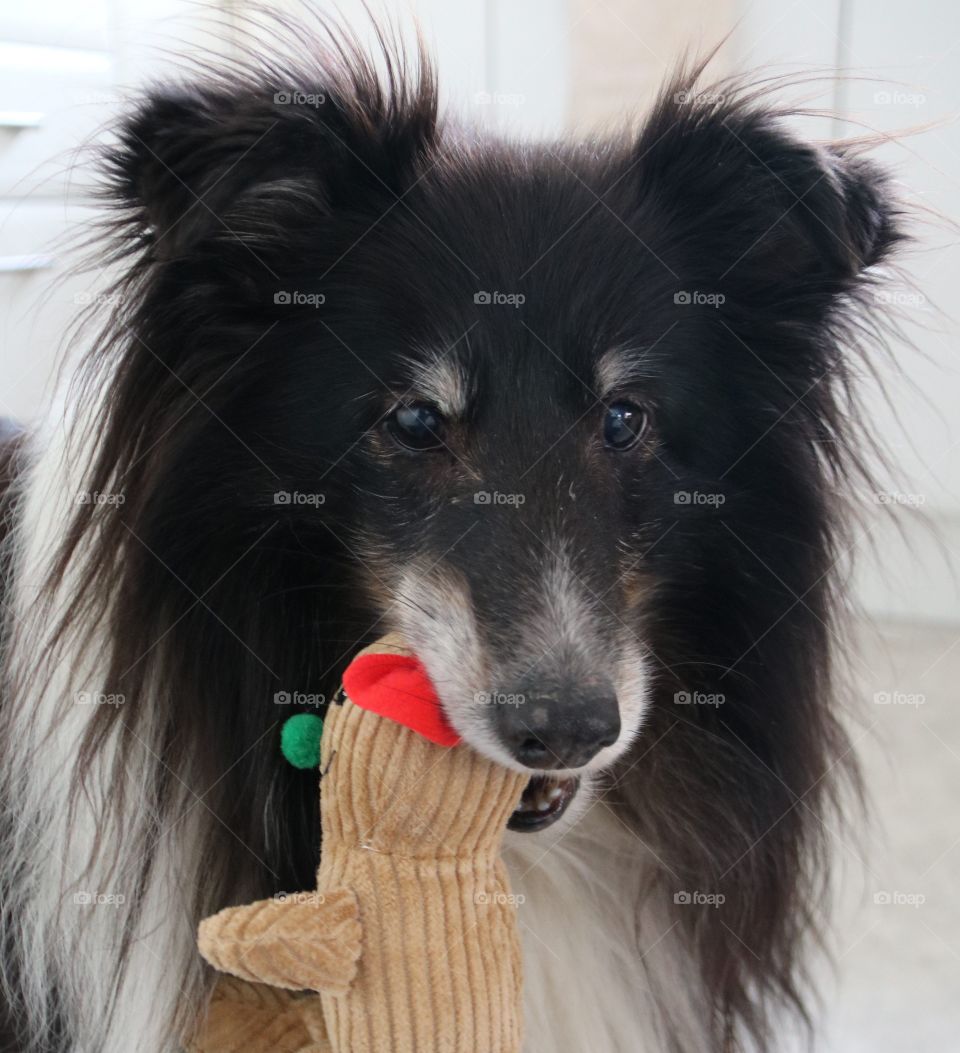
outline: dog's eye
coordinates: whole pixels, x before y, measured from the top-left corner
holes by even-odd
[[[642,438],[647,429],[647,414],[642,408],[630,402],[623,401],[610,404],[606,411],[603,428],[604,442],[609,449],[620,451],[630,449]]]
[[[404,448],[414,451],[424,451],[436,449],[442,446],[443,418],[437,410],[424,402],[397,406],[387,419],[387,428],[394,440]]]

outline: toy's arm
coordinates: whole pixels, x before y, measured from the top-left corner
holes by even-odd
[[[201,922],[198,941],[200,952],[209,963],[219,970],[244,979],[290,990],[311,990],[339,996],[345,992],[356,975],[361,949],[361,926],[356,896],[352,891],[344,889],[331,892],[300,893],[294,897],[265,900],[224,910]]]

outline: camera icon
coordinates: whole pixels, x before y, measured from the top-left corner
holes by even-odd
[[[273,501],[275,505],[287,505],[291,504],[291,496],[290,492],[284,491],[276,491],[273,496]]]
[[[293,301],[290,293],[285,291],[274,293],[273,303],[277,305],[288,305]]]
[[[881,891],[874,894],[873,899],[874,904],[879,905],[889,905],[892,901],[892,897],[890,891]]]
[[[681,291],[674,294],[673,300],[676,305],[689,305],[692,301],[692,296],[690,292],[686,291]]]
[[[686,491],[678,491],[674,493],[674,504],[679,505],[689,505],[692,501],[691,493]]]
[[[692,700],[692,696],[690,692],[682,691],[674,694],[674,704],[691,704]]]
[[[273,98],[274,104],[281,105],[288,105],[292,102],[292,97],[290,93],[285,91],[281,91],[274,94]]]
[[[287,705],[291,703],[292,699],[290,693],[286,691],[282,691],[274,693],[274,703],[280,705]]]
[[[93,897],[91,893],[87,892],[78,892],[74,894],[73,899],[74,904],[79,905],[90,905],[93,901]]]
[[[474,303],[478,305],[490,305],[492,301],[491,293],[484,291],[474,293]]]
[[[674,894],[673,899],[674,903],[678,905],[689,905],[692,901],[691,893],[687,891],[679,891]]]
[[[492,496],[490,492],[484,491],[479,491],[474,493],[474,503],[478,505],[488,505],[492,503]]]

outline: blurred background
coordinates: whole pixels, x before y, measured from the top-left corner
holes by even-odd
[[[592,135],[640,116],[679,57],[724,43],[710,67],[714,76],[757,69],[760,75],[818,73],[820,80],[793,88],[786,97],[823,112],[798,120],[800,132],[818,138],[912,132],[879,145],[875,155],[894,170],[904,197],[924,216],[905,266],[910,279],[878,294],[878,309],[897,311],[903,336],[880,369],[886,400],[872,381],[864,387],[871,417],[893,455],[876,492],[852,495],[862,515],[845,561],[854,569],[850,594],[858,647],[852,660],[857,699],[855,738],[864,760],[874,817],[860,835],[829,831],[845,867],[833,940],[837,969],[826,972],[818,1051],[944,1053],[960,1048],[960,720],[960,424],[960,325],[954,292],[960,284],[960,250],[954,223],[960,212],[960,6],[945,0],[857,2],[853,0],[414,0],[401,4],[383,0],[378,6],[405,22],[416,16],[438,59],[444,103],[475,124],[512,136]],[[169,75],[173,57],[210,40],[199,24],[212,15],[224,26],[217,49],[231,51],[234,25],[250,13],[245,0],[197,4],[174,0],[8,0],[0,8],[0,413],[29,421],[42,412],[66,329],[98,294],[91,276],[71,276],[66,238],[97,210],[86,193],[82,147],[140,83]],[[369,22],[357,0],[343,0],[336,9],[363,31]],[[295,4],[265,4],[296,12]]]

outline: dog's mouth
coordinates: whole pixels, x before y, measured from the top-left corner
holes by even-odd
[[[508,823],[509,830],[523,832],[535,832],[546,828],[561,818],[576,795],[579,788],[579,778],[539,775],[531,778],[525,788],[518,805],[512,814]]]

